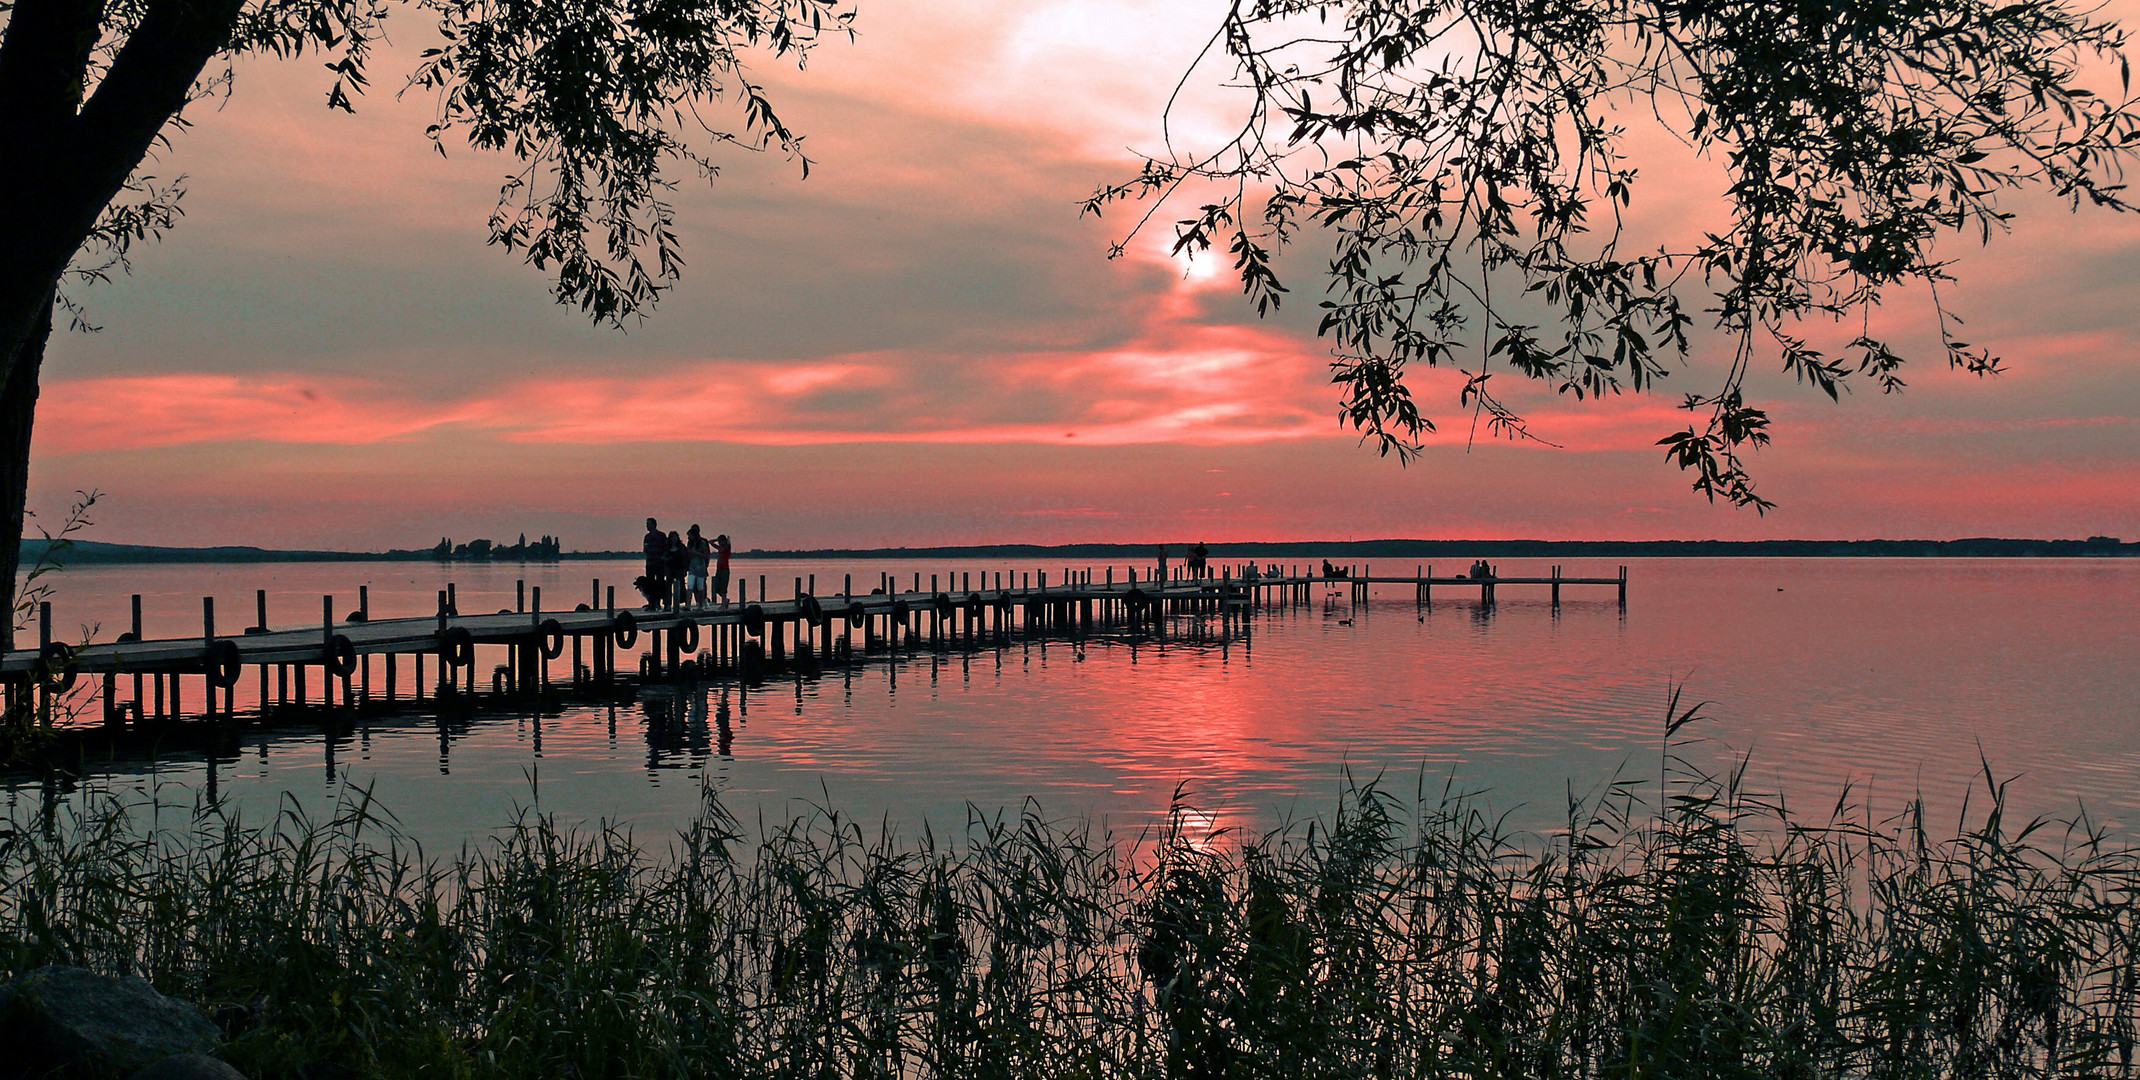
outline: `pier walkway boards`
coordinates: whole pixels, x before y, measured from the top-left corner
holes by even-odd
[[[1096,628],[1163,629],[1170,615],[1214,616],[1226,620],[1263,606],[1307,604],[1319,585],[1364,603],[1371,585],[1409,586],[1422,608],[1453,590],[1491,606],[1504,586],[1544,586],[1557,607],[1564,586],[1610,586],[1623,612],[1627,602],[1627,567],[1611,577],[1530,576],[1437,576],[1426,566],[1407,576],[1376,576],[1364,564],[1321,575],[1306,567],[1263,570],[1246,565],[1215,568],[1215,575],[1161,579],[1131,568],[1119,582],[1114,569],[1065,570],[1051,583],[1047,572],[930,575],[926,589],[918,572],[909,583],[883,574],[872,591],[857,593],[850,575],[837,593],[817,594],[814,578],[797,577],[788,597],[753,599],[744,580],[735,602],[673,611],[618,606],[616,588],[593,580],[587,601],[562,609],[546,608],[541,589],[520,585],[515,607],[492,614],[461,613],[453,585],[438,591],[435,611],[419,618],[371,618],[368,589],[360,589],[357,608],[338,618],[334,596],[322,596],[319,621],[306,625],[268,627],[266,591],[258,591],[255,623],[234,634],[218,627],[213,598],[204,598],[201,635],[142,641],[141,597],[132,597],[132,629],[114,641],[71,646],[52,638],[51,604],[40,606],[39,647],[0,656],[10,716],[35,707],[46,717],[81,676],[99,677],[105,724],[182,717],[187,693],[180,676],[192,677],[204,715],[228,714],[248,668],[257,669],[260,705],[372,702],[376,665],[386,702],[478,692],[478,649],[503,650],[487,689],[500,693],[540,691],[552,684],[552,663],[570,654],[568,681],[575,686],[614,680],[621,655],[641,679],[755,675],[777,665],[822,665],[864,651],[946,643],[1014,633],[1091,634]],[[308,671],[318,675],[316,698],[308,689]]]

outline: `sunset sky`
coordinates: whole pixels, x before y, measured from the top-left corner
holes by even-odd
[[[194,124],[150,172],[187,178],[186,217],[176,234],[136,255],[133,276],[81,293],[102,332],[56,338],[47,364],[32,470],[32,506],[49,522],[78,487],[105,491],[93,540],[379,549],[482,536],[559,533],[569,549],[630,548],[646,515],[733,533],[740,547],[1478,537],[1613,538],[2140,536],[2140,216],[2068,211],[2053,200],[2015,200],[2016,229],[1982,252],[1957,243],[1959,283],[1943,297],[1969,319],[1969,339],[2005,356],[2011,373],[1988,383],[1944,369],[1927,347],[1935,326],[1922,298],[1900,297],[1879,318],[1921,358],[1901,397],[1863,391],[1841,402],[1764,377],[1756,392],[1777,418],[1777,442],[1753,463],[1764,494],[1782,505],[1766,517],[1702,502],[1651,444],[1684,421],[1668,394],[1578,405],[1526,396],[1538,431],[1561,448],[1468,441],[1454,373],[1419,373],[1413,389],[1443,428],[1422,459],[1402,469],[1337,428],[1326,345],[1313,336],[1315,242],[1292,261],[1294,294],[1281,316],[1259,321],[1223,272],[1167,258],[1162,228],[1108,261],[1130,218],[1080,219],[1076,204],[1098,184],[1134,174],[1133,149],[1156,149],[1165,97],[1213,27],[1221,5],[1167,0],[862,2],[856,43],[826,43],[800,75],[766,60],[758,71],[816,161],[808,180],[779,156],[729,155],[723,176],[679,190],[687,272],[650,320],[625,332],[597,328],[548,299],[545,276],[485,243],[484,223],[509,160],[459,149],[442,161],[423,137],[430,99],[393,94],[425,36],[405,9],[355,117],[324,109],[327,75],[315,60],[247,65],[228,104],[188,112]],[[1695,221],[1715,207],[1699,182],[1659,174],[1637,188],[1635,212],[1657,222]],[[1176,134],[1194,138],[1227,97],[1193,93]]]

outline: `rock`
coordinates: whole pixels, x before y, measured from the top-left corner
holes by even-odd
[[[221,1033],[197,1007],[159,994],[144,980],[134,977],[110,978],[81,968],[56,966],[36,969],[0,986],[0,1027],[9,1033],[6,1050],[11,1065],[27,1076],[58,1076],[88,1080],[119,1080],[173,1055],[204,1054],[217,1046]]]
[[[203,1054],[189,1053],[166,1057],[133,1074],[130,1080],[246,1080],[244,1074],[220,1059]]]

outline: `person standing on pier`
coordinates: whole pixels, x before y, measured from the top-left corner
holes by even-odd
[[[1191,577],[1201,579],[1206,576],[1208,563],[1208,548],[1203,542],[1199,541],[1189,551],[1186,562],[1188,572]]]
[[[1160,545],[1158,549],[1158,563],[1156,580],[1164,584],[1168,579],[1168,551],[1166,545]]]
[[[708,575],[712,552],[712,546],[704,536],[698,524],[693,524],[688,530],[686,545],[688,555],[687,578],[690,601],[694,608],[704,608],[708,600]]]
[[[670,589],[667,595],[667,607],[671,610],[679,609],[683,604],[690,557],[688,548],[682,536],[673,530],[667,534],[667,570]]]
[[[646,521],[647,532],[643,538],[644,574],[644,585],[640,590],[648,601],[647,609],[656,609],[661,606],[659,598],[668,595],[667,574],[668,536],[659,529],[657,520],[650,516]]]
[[[724,605],[728,602],[730,571],[731,540],[727,534],[719,534],[713,542],[716,559],[716,565],[710,585],[710,596],[719,598]]]

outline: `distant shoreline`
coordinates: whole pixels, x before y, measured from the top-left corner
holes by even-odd
[[[1566,557],[1602,558],[1739,557],[2029,558],[2034,557],[2140,557],[2140,543],[2097,537],[2084,540],[1969,538],[1952,540],[1560,541],[1512,539],[1492,540],[1403,540],[1217,543],[1209,545],[1214,559],[1444,559]],[[189,548],[144,546],[78,541],[65,560],[67,565],[397,561],[438,562],[430,549],[365,552],[266,549],[248,546]],[[738,557],[760,559],[859,559],[1062,558],[1140,562],[1152,561],[1159,545],[1145,544],[969,545],[897,548],[755,549],[738,552]],[[564,552],[558,561],[637,559],[639,551]],[[30,566],[43,554],[44,540],[24,540],[22,565]],[[1187,545],[1176,541],[1167,547],[1174,559],[1182,559]]]

